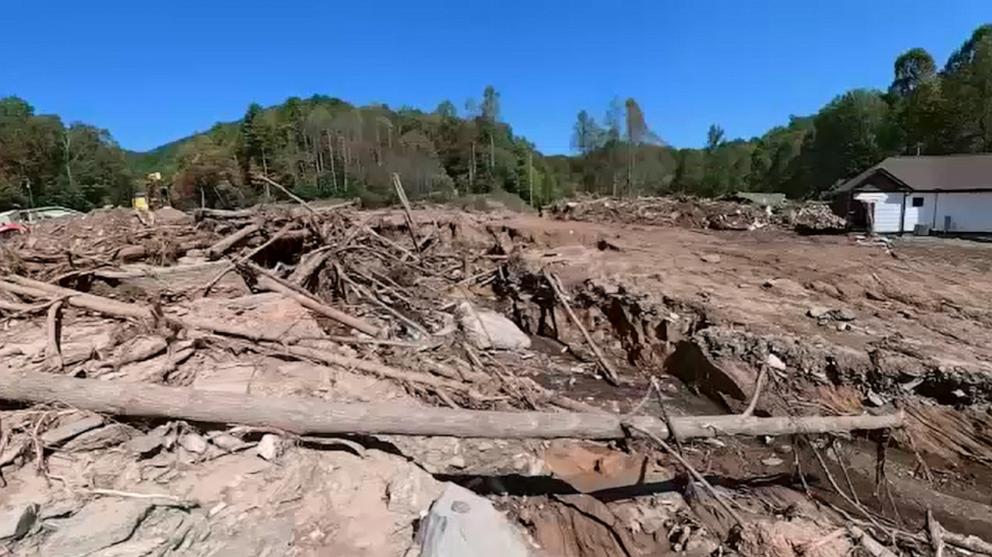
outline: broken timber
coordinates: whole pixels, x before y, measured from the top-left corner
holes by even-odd
[[[626,423],[664,439],[671,434],[663,421],[648,416],[628,417],[606,414],[482,411],[416,406],[391,403],[344,403],[297,397],[276,398],[145,384],[83,379],[37,372],[20,371],[0,374],[0,399],[19,402],[46,403],[57,402],[81,409],[123,416],[162,417],[214,423],[238,424],[261,427],[273,427],[297,434],[331,434],[340,433],[445,436],[487,438],[573,438],[606,439],[627,437]],[[671,421],[680,439],[734,435],[778,435],[895,428],[903,426],[904,414],[900,412],[879,416],[793,417],[759,418],[734,415],[689,417],[673,417]]]

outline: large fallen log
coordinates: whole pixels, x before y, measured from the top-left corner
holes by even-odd
[[[289,283],[265,269],[257,265],[249,264],[249,268],[258,275],[260,287],[277,292],[291,298],[304,307],[344,325],[374,337],[378,337],[382,334],[381,330],[363,319],[355,317],[329,306],[298,290],[298,286]]]
[[[115,317],[151,320],[156,317],[150,308],[134,304],[122,302],[14,275],[7,275],[9,282],[0,280],[0,289],[9,292],[23,296],[39,299],[48,299],[63,298],[71,306]],[[165,315],[163,320],[180,328],[195,329],[253,340],[265,340],[273,342],[282,342],[287,340],[279,335],[266,331],[256,330],[220,321],[191,317],[180,317]]]
[[[660,438],[668,438],[669,432],[664,421],[648,416],[629,417],[607,414],[483,411],[428,407],[390,403],[345,403],[298,397],[275,398],[136,383],[82,379],[59,375],[25,371],[0,373],[0,400],[34,403],[58,402],[76,408],[123,416],[157,417],[276,428],[299,434],[382,434],[495,438],[574,438],[603,439],[624,438],[629,434],[623,424],[631,424]],[[681,439],[722,435],[774,435],[839,432],[902,427],[905,418],[901,412],[880,416],[798,417],[770,418],[730,416],[674,417],[670,421]]]
[[[116,251],[114,257],[123,262],[131,262],[147,258],[151,255],[148,251],[148,248],[142,245],[130,245],[122,247]],[[180,243],[176,252],[176,256],[181,256],[194,249],[204,248],[210,245],[209,241],[202,239],[198,239]]]
[[[382,377],[436,387],[444,388],[459,392],[465,392],[470,391],[471,384],[414,371],[399,369],[369,360],[344,356],[326,351],[297,345],[287,345],[281,347],[281,351],[299,358],[303,358],[330,365],[334,365],[349,369],[356,369]]]
[[[206,254],[209,259],[216,259],[220,257],[229,250],[261,230],[261,226],[254,224],[250,224],[219,240],[206,249]]]

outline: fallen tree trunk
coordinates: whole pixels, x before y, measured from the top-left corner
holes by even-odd
[[[359,358],[348,357],[317,349],[296,345],[281,347],[281,351],[299,358],[303,358],[331,365],[335,365],[349,369],[353,368],[386,378],[437,387],[441,387],[460,392],[466,392],[470,390],[470,384],[410,370],[399,369],[375,362]]]
[[[130,245],[122,247],[115,253],[114,257],[123,262],[131,262],[143,259],[150,255],[146,247],[141,245]],[[207,240],[192,240],[180,244],[175,255],[181,256],[194,249],[200,249],[211,245]]]
[[[251,208],[236,210],[231,210],[203,208],[193,210],[194,220],[199,221],[205,218],[249,218],[255,216],[259,213],[259,209],[257,208]]]
[[[107,315],[123,318],[132,318],[150,320],[156,318],[150,308],[114,300],[10,274],[7,279],[14,282],[0,281],[0,289],[24,296],[41,299],[63,298],[71,306]],[[177,317],[165,315],[164,319],[173,325],[184,328],[195,329],[259,341],[282,342],[288,340],[270,332],[254,330],[223,322],[192,317]]]
[[[260,231],[262,227],[256,224],[252,224],[246,226],[227,236],[219,240],[208,248],[206,251],[207,258],[212,260],[220,257],[229,250],[252,235]]]
[[[230,423],[261,427],[273,427],[299,434],[333,434],[338,433],[446,436],[486,438],[572,438],[605,439],[628,437],[624,422],[663,438],[670,436],[664,421],[648,416],[628,417],[606,414],[482,411],[427,407],[392,403],[342,403],[302,397],[269,398],[243,394],[69,377],[36,372],[22,371],[0,374],[0,400],[37,403],[59,402],[80,409],[125,416],[160,417],[216,423]],[[681,439],[722,435],[773,435],[834,432],[901,427],[904,419],[902,411],[891,415],[874,416],[758,418],[733,416],[676,417],[671,420]]]
[[[249,265],[250,269],[259,276],[259,286],[268,290],[278,292],[298,302],[302,306],[351,328],[374,337],[378,337],[382,334],[381,330],[363,319],[355,317],[320,302],[311,297],[298,291],[296,286],[287,282],[265,269],[257,265]]]

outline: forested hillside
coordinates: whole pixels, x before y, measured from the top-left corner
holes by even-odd
[[[254,173],[262,172],[304,197],[362,197],[367,203],[388,202],[392,195],[391,174],[399,173],[410,196],[445,200],[457,195],[502,190],[516,193],[537,205],[562,195],[542,157],[527,140],[514,135],[509,125],[501,121],[499,92],[488,86],[479,102],[469,101],[461,116],[452,102],[444,101],[431,113],[405,108],[394,110],[382,105],[355,107],[339,99],[317,95],[307,99],[292,98],[277,107],[249,106],[242,121],[216,125],[207,132],[144,154],[132,155],[133,166],[139,171],[160,171],[171,178],[173,196],[180,200],[204,200],[209,204],[240,204],[253,202],[264,195],[264,189],[250,179]]]
[[[0,210],[15,205],[57,203],[82,208],[126,201],[133,188],[145,188],[144,175],[160,171],[178,204],[230,206],[254,203],[267,194],[251,175],[263,172],[304,197],[360,197],[369,203],[391,202],[390,174],[399,173],[411,197],[444,200],[465,194],[507,191],[537,205],[577,192],[617,195],[676,193],[715,196],[738,190],[783,191],[794,197],[812,197],[888,155],[992,152],[992,24],[979,27],[941,68],[924,49],[912,49],[896,59],[891,84],[887,91],[855,90],[841,94],[812,116],[794,116],[756,139],[728,139],[718,123],[709,127],[704,149],[676,148],[664,144],[665,122],[652,122],[633,98],[613,100],[599,120],[584,109],[577,116],[572,135],[573,155],[544,157],[501,118],[499,91],[487,86],[479,100],[468,100],[460,110],[452,101],[441,102],[432,112],[375,105],[358,107],[333,97],[292,98],[275,107],[250,106],[240,121],[215,125],[210,130],[145,153],[128,153],[127,159],[106,132],[83,124],[64,125],[58,117],[36,115],[29,105],[17,98],[0,99]]]
[[[985,25],[977,29],[949,59],[941,70],[928,52],[916,47],[895,59],[893,80],[887,91],[855,90],[841,94],[811,117],[791,117],[787,125],[774,128],[759,138],[727,140],[718,123],[709,128],[704,149],[674,149],[663,146],[647,129],[635,101],[629,99],[624,108],[616,101],[608,110],[601,126],[585,111],[578,113],[572,140],[578,156],[554,160],[560,183],[599,193],[647,193],[680,192],[701,195],[718,195],[737,190],[782,191],[794,197],[814,196],[890,155],[974,153],[992,151],[992,26]],[[664,136],[663,122],[657,131]]]
[[[0,98],[0,211],[11,208],[56,204],[86,209],[106,203],[126,203],[130,195],[131,179],[124,153],[113,141],[108,132],[82,123],[72,123],[67,126],[56,116],[35,114],[33,107],[23,100],[15,97]]]

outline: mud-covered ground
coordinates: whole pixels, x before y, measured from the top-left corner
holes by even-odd
[[[667,214],[646,224],[628,214],[605,223],[506,213],[474,213],[432,207],[413,211],[422,250],[416,255],[402,212],[342,209],[305,223],[299,212],[262,218],[188,217],[169,211],[167,221],[138,223],[130,213],[50,225],[4,246],[4,278],[15,273],[189,318],[213,319],[320,344],[322,350],[443,378],[444,390],[291,355],[277,346],[193,333],[66,308],[62,325],[63,374],[265,396],[509,410],[547,410],[580,404],[617,414],[716,415],[743,411],[762,371],[768,376],[755,412],[758,416],[906,414],[906,428],[869,434],[714,439],[681,443],[680,452],[730,502],[743,526],[671,456],[644,439],[523,441],[381,435],[320,439],[234,425],[105,417],[99,425],[55,447],[37,441],[46,431],[79,422],[89,415],[63,406],[0,403],[0,538],[13,513],[32,510],[31,528],[1,541],[16,555],[417,555],[425,516],[446,485],[458,484],[488,499],[507,516],[533,555],[584,557],[607,555],[843,555],[864,550],[848,528],[855,525],[906,555],[933,555],[925,524],[927,509],[948,531],[992,538],[992,379],[992,243],[915,237],[885,241],[853,235],[802,236],[778,226],[749,226],[766,211],[731,211],[735,230],[718,230]],[[204,296],[203,287],[233,260],[247,255],[289,281],[309,257],[332,247],[336,255],[300,284],[323,301],[385,330],[386,342],[352,334],[245,275],[231,272]],[[0,373],[48,366],[45,316],[33,300],[4,293]],[[471,349],[457,307],[464,302],[505,315],[530,338],[529,347]],[[552,292],[546,273],[557,276],[574,312],[620,375],[620,385],[608,385],[590,347]],[[259,229],[243,243],[213,254],[220,240],[250,225]],[[301,224],[279,242],[263,243],[298,220]],[[646,398],[653,377],[662,394]],[[452,380],[472,384],[467,395]]]

